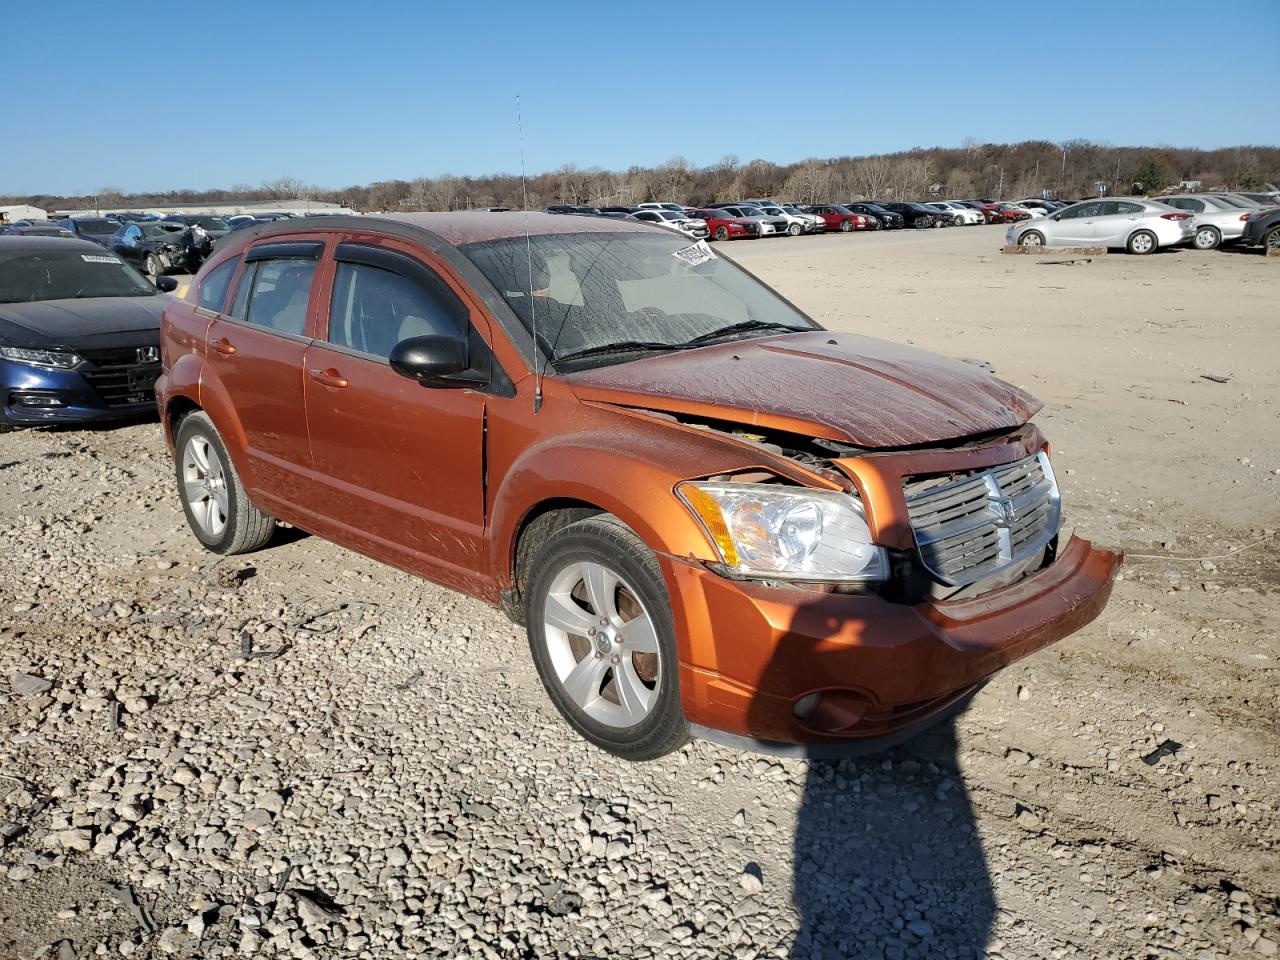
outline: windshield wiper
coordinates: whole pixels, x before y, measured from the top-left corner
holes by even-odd
[[[778,330],[790,332],[803,332],[806,328],[796,327],[778,322],[757,320],[753,319],[737,323],[702,334],[684,343],[684,347],[702,345],[741,332],[764,330]]]
[[[688,343],[672,343],[653,341],[619,341],[586,348],[555,356],[553,362],[559,363],[568,360],[574,360],[591,357],[633,352],[660,352],[689,349],[692,342]]]

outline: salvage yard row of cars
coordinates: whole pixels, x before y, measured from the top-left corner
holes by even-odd
[[[1106,604],[1121,556],[1061,530],[1062,507],[1046,439],[1032,422],[1040,402],[978,366],[858,335],[828,331],[728,257],[656,220],[518,212],[323,216],[279,221],[222,236],[182,298],[164,296],[176,280],[161,275],[152,285],[125,258],[79,237],[0,236],[0,387],[4,425],[54,423],[152,409],[174,460],[173,489],[195,539],[214,554],[241,554],[267,546],[281,521],[497,606],[522,626],[550,704],[586,740],[629,760],[659,757],[695,734],[759,751],[878,750],[959,711],[995,671],[1091,622]]]

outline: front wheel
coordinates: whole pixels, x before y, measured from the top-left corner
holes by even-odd
[[[154,254],[147,254],[144,261],[144,268],[146,273],[154,279],[164,274],[164,269],[159,257]]]
[[[719,241],[725,241],[728,237],[728,229],[723,225],[716,228],[714,235],[715,239]]]
[[[851,220],[841,220],[839,228],[841,232],[850,232],[853,228],[853,224]]]
[[[952,218],[952,224],[955,226],[962,226],[966,224],[962,216],[958,215]]]
[[[787,229],[787,232],[790,236],[795,237],[800,235],[802,231],[802,226],[797,223],[790,223]]]
[[[1145,230],[1139,230],[1130,237],[1127,243],[1126,248],[1129,253],[1137,255],[1147,255],[1153,253],[1158,247],[1157,237],[1152,232]]]
[[[274,531],[274,519],[259,511],[250,501],[218,432],[205,412],[193,412],[181,421],[175,437],[177,482],[180,497],[190,528],[203,545],[212,552],[223,554],[239,554],[259,549],[269,541]]]
[[[669,597],[654,554],[631,529],[607,513],[564,526],[544,543],[531,562],[534,573],[523,596],[528,634],[534,664],[553,705],[580,735],[602,749],[629,760],[650,760],[676,749],[688,738],[688,726],[680,705],[675,638]]]
[[[1030,230],[1019,236],[1018,245],[1025,247],[1039,247],[1045,245],[1045,237],[1038,231]]]

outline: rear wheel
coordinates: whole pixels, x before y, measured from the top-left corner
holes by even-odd
[[[716,240],[722,241],[728,239],[728,228],[722,225],[716,228],[714,235]]]
[[[1039,247],[1045,245],[1045,238],[1043,234],[1035,230],[1030,230],[1019,236],[1018,245],[1025,247]]]
[[[853,225],[852,221],[845,219],[840,222],[839,230],[842,232],[849,232],[853,229]]]
[[[1268,231],[1264,236],[1263,241],[1263,246],[1265,251],[1280,251],[1280,225]]]
[[[219,554],[239,554],[259,549],[269,541],[274,531],[274,519],[260,511],[250,502],[221,438],[209,417],[204,412],[193,412],[181,421],[175,438],[178,491],[188,522],[193,532],[207,549]]]
[[[651,759],[672,751],[688,738],[688,727],[680,705],[674,630],[666,587],[654,554],[632,530],[610,515],[599,515],[568,525],[546,540],[532,560],[533,575],[523,596],[532,658],[553,705],[580,735],[602,749],[631,760]]]
[[[1209,226],[1202,226],[1196,231],[1193,242],[1195,247],[1200,250],[1211,250],[1216,248],[1221,242],[1221,234],[1215,227]]]
[[[1148,255],[1154,252],[1158,247],[1158,240],[1154,233],[1147,230],[1139,230],[1129,237],[1126,248],[1129,253],[1137,255]]]

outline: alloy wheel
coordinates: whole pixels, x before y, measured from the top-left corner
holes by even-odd
[[[1134,253],[1143,254],[1149,253],[1153,248],[1154,242],[1150,235],[1145,233],[1140,233],[1133,238],[1131,242],[1131,248]]]
[[[579,561],[566,566],[552,581],[543,608],[545,642],[554,673],[568,698],[589,717],[612,728],[632,727],[646,719],[657,700],[662,668],[655,622],[639,598],[639,594],[614,570],[595,561]]]
[[[195,521],[206,535],[215,538],[221,535],[226,526],[229,513],[229,500],[225,474],[221,462],[207,437],[195,435],[188,440],[183,450],[182,465],[183,493]]]

